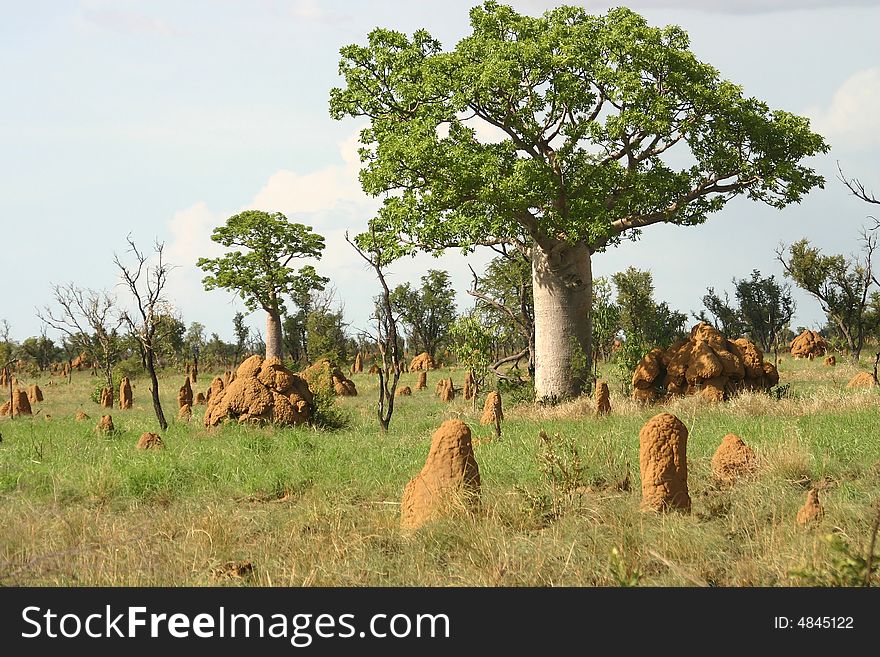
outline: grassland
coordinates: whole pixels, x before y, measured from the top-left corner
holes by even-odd
[[[688,399],[644,409],[626,400],[612,383],[612,416],[596,420],[589,399],[550,408],[524,404],[505,408],[504,436],[498,441],[463,399],[444,405],[432,392],[438,373],[429,374],[429,389],[398,400],[389,434],[380,434],[375,418],[376,379],[366,374],[353,376],[361,395],[336,401],[350,421],[338,431],[227,426],[210,432],[201,426],[199,408],[192,423],[171,421],[162,451],[138,452],[133,447],[143,431],[157,431],[145,378],[134,381],[134,410],[112,412],[117,434],[100,438],[93,430],[102,410],[88,398],[96,380],[87,373],[76,373],[70,385],[58,377],[34,378],[46,394],[32,417],[0,420],[0,585],[219,585],[611,586],[791,586],[854,582],[847,559],[864,557],[880,498],[880,392],[844,389],[856,367],[785,359],[780,364],[782,384],[790,384],[789,396],[778,400],[764,394],[747,394],[719,406]],[[438,521],[409,536],[398,528],[402,487],[423,465],[433,430],[448,417],[460,417],[472,427],[482,480],[482,511],[476,516]],[[639,511],[638,431],[643,422],[663,409],[675,413],[689,428],[688,456],[692,514],[656,515]],[[758,473],[729,488],[712,481],[709,461],[722,436],[735,432],[758,452]],[[804,529],[794,522],[809,487],[818,487],[826,515],[817,527]],[[170,418],[176,415],[176,393],[184,375],[176,373],[161,378],[163,403]],[[416,374],[405,374],[400,384],[415,387]],[[91,416],[87,422],[73,419],[79,408]],[[204,373],[197,388],[206,390],[211,374]],[[549,447],[537,437],[542,429],[552,438]],[[248,562],[253,570],[228,566]],[[463,372],[450,373],[460,386]]]

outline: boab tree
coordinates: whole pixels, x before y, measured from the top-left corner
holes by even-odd
[[[266,344],[265,356],[282,358],[283,353],[281,316],[284,311],[284,295],[298,297],[306,294],[308,290],[322,288],[329,280],[318,275],[313,266],[307,264],[296,271],[288,266],[295,258],[320,257],[324,247],[324,237],[313,232],[311,227],[291,222],[280,212],[270,213],[248,209],[229,218],[225,225],[213,229],[212,240],[228,247],[243,247],[247,252],[236,250],[217,258],[200,258],[196,265],[210,274],[203,279],[205,289],[225,288],[237,291],[250,311],[261,308],[267,313]]]
[[[343,46],[339,69],[346,86],[330,91],[331,116],[369,117],[370,125],[360,133],[363,190],[386,198],[371,227],[385,247],[407,252],[508,243],[530,253],[534,283],[536,390],[540,398],[560,398],[579,393],[588,373],[573,368],[575,361],[590,362],[591,256],[652,224],[699,225],[738,194],[782,209],[825,180],[799,161],[828,148],[821,136],[810,131],[808,119],[774,109],[749,96],[691,53],[687,35],[680,27],[655,28],[626,7],[596,17],[577,7],[562,6],[537,17],[523,16],[508,7],[490,1],[470,11],[472,32],[446,53],[425,29],[408,35],[382,28],[370,32],[367,45]],[[491,130],[501,139],[479,138]]]

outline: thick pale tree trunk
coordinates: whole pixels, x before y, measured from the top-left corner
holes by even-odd
[[[266,338],[266,350],[265,357],[268,358],[276,357],[280,359],[283,357],[282,330],[280,314],[276,311],[267,311]]]
[[[584,244],[570,245],[561,242],[548,252],[534,243],[532,250],[532,265],[535,323],[535,386],[537,400],[554,402],[580,395],[589,374],[591,343],[591,309],[592,275],[589,248]]]

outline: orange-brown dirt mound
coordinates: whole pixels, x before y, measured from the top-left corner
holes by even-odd
[[[264,422],[280,425],[298,425],[308,422],[311,417],[313,395],[305,380],[286,369],[278,358],[265,359],[255,354],[243,362],[236,371],[235,379],[226,387],[221,390],[215,390],[216,378],[212,385],[212,394],[205,414],[204,423],[206,427],[216,426],[226,420],[236,420],[240,422]]]
[[[419,374],[418,381],[416,386],[416,390],[423,390],[427,388],[427,372],[422,370]]]
[[[114,424],[111,415],[103,415],[101,419],[95,429],[97,433],[102,434],[111,434],[115,432]]]
[[[210,386],[205,396],[205,403],[207,404],[211,402],[209,401],[219,393],[223,391],[228,384],[224,384],[224,380],[216,376],[212,381]]]
[[[136,449],[142,450],[153,449],[160,449],[164,448],[164,444],[160,436],[154,433],[149,432],[145,432],[140,437],[136,445]]]
[[[405,487],[401,507],[401,526],[406,529],[415,529],[436,517],[460,509],[474,513],[479,507],[480,483],[479,469],[474,455],[470,429],[463,421],[452,419],[443,422],[433,435],[430,450],[423,468]]]
[[[610,394],[608,386],[606,382],[600,379],[596,384],[595,396],[596,410],[596,414],[600,416],[609,414],[611,413]]]
[[[792,341],[790,348],[790,354],[796,358],[811,358],[824,356],[828,348],[828,343],[819,333],[806,329]]]
[[[119,397],[120,409],[125,410],[131,409],[133,404],[132,395],[132,388],[128,377],[123,377],[123,378],[120,384],[120,392]]]
[[[204,393],[200,392],[199,392],[195,394],[194,404],[197,405],[205,405],[206,403],[206,397]]]
[[[361,354],[357,352],[352,369],[352,373],[359,373],[363,372],[363,364]]]
[[[836,366],[836,357],[833,355],[831,355],[825,358],[824,364],[828,366]]]
[[[44,397],[42,391],[38,385],[34,384],[28,388],[27,394],[29,402],[32,404],[35,404],[43,401]]]
[[[193,403],[193,392],[189,376],[186,377],[184,385],[179,389],[178,396],[178,402],[179,408],[186,406],[192,407]]]
[[[427,352],[422,352],[413,358],[409,366],[409,371],[425,371],[433,369],[436,369],[436,363]]]
[[[192,410],[189,405],[185,405],[180,408],[178,414],[178,420],[180,421],[189,422],[192,417]]]
[[[855,388],[869,388],[875,386],[876,383],[871,372],[861,372],[857,374],[847,383],[846,388],[850,389]]]
[[[369,374],[374,375],[378,374],[379,372],[379,368],[377,365],[373,364],[369,369]]]
[[[673,510],[690,512],[691,502],[688,491],[687,470],[687,445],[688,431],[684,424],[672,414],[662,413],[650,419],[642,428],[639,435],[640,448],[639,455],[642,489],[642,508],[646,510],[662,511]]]
[[[805,504],[799,509],[796,518],[797,524],[802,525],[808,525],[820,521],[824,515],[824,510],[820,502],[817,489],[810,489],[807,493]]]
[[[738,478],[755,470],[756,466],[756,456],[754,450],[744,443],[742,439],[734,434],[727,434],[723,439],[713,456],[711,463],[711,468],[713,476],[723,483],[732,483]]]
[[[412,391],[410,387],[409,386],[405,386],[396,390],[396,396],[410,396],[412,395]]]
[[[82,410],[78,410],[75,415],[75,420],[78,421],[84,421],[90,419],[88,415],[83,411]]]
[[[496,391],[492,391],[487,396],[484,405],[484,407],[480,422],[483,425],[495,424],[496,420],[500,421],[504,420],[501,395]]]
[[[114,404],[113,393],[112,389],[106,387],[102,389],[101,395],[101,399],[100,404],[102,408],[108,408],[112,409]]]
[[[27,392],[25,390],[17,389],[12,392],[12,403],[11,407],[13,416],[26,415],[32,415],[32,411]]]
[[[640,402],[649,403],[665,397],[699,394],[705,400],[714,402],[723,401],[743,390],[765,390],[777,385],[779,380],[778,371],[772,363],[764,362],[762,353],[749,341],[743,338],[732,341],[728,340],[716,329],[707,323],[701,322],[692,328],[689,339],[674,344],[667,349],[653,348],[636,366],[632,379],[633,399]]]
[[[441,401],[446,402],[450,402],[454,400],[455,396],[455,389],[451,377],[446,379],[442,379],[438,384],[440,386],[439,393]]]
[[[471,371],[469,370],[466,375],[464,380],[463,389],[463,395],[465,400],[472,400],[475,393],[475,386],[474,377]]]

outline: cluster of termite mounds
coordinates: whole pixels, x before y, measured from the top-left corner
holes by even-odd
[[[806,329],[793,340],[790,346],[790,352],[793,357],[798,358],[807,358],[811,360],[814,358],[825,356],[828,349],[828,343],[819,333]]]
[[[405,485],[401,507],[401,527],[412,531],[439,517],[462,512],[473,513],[479,511],[481,487],[479,469],[475,456],[470,428],[460,419],[445,420],[432,436],[430,449],[423,469]],[[688,430],[679,418],[669,413],[661,413],[649,419],[639,432],[639,460],[641,479],[641,509],[650,512],[672,512],[691,513],[691,500],[688,485],[688,463],[687,454]],[[726,434],[711,458],[711,473],[718,486],[733,486],[737,481],[754,473],[758,467],[756,452],[735,434]],[[822,518],[823,512],[816,489],[808,492],[806,505],[798,511],[796,522],[802,525],[810,524]]]
[[[244,361],[237,369],[234,377],[227,387],[219,377],[213,380],[204,420],[205,427],[216,426],[226,421],[269,423],[281,426],[305,424],[311,419],[313,396],[309,386],[304,379],[286,369],[278,358],[263,359],[260,355],[254,355]]]
[[[702,322],[692,328],[689,338],[675,343],[667,349],[655,348],[643,357],[635,369],[632,380],[634,399],[645,404],[676,396],[699,395],[707,401],[720,402],[744,390],[768,390],[779,383],[779,374],[774,364],[764,361],[762,352],[752,343],[744,338],[729,340],[708,323]]]

